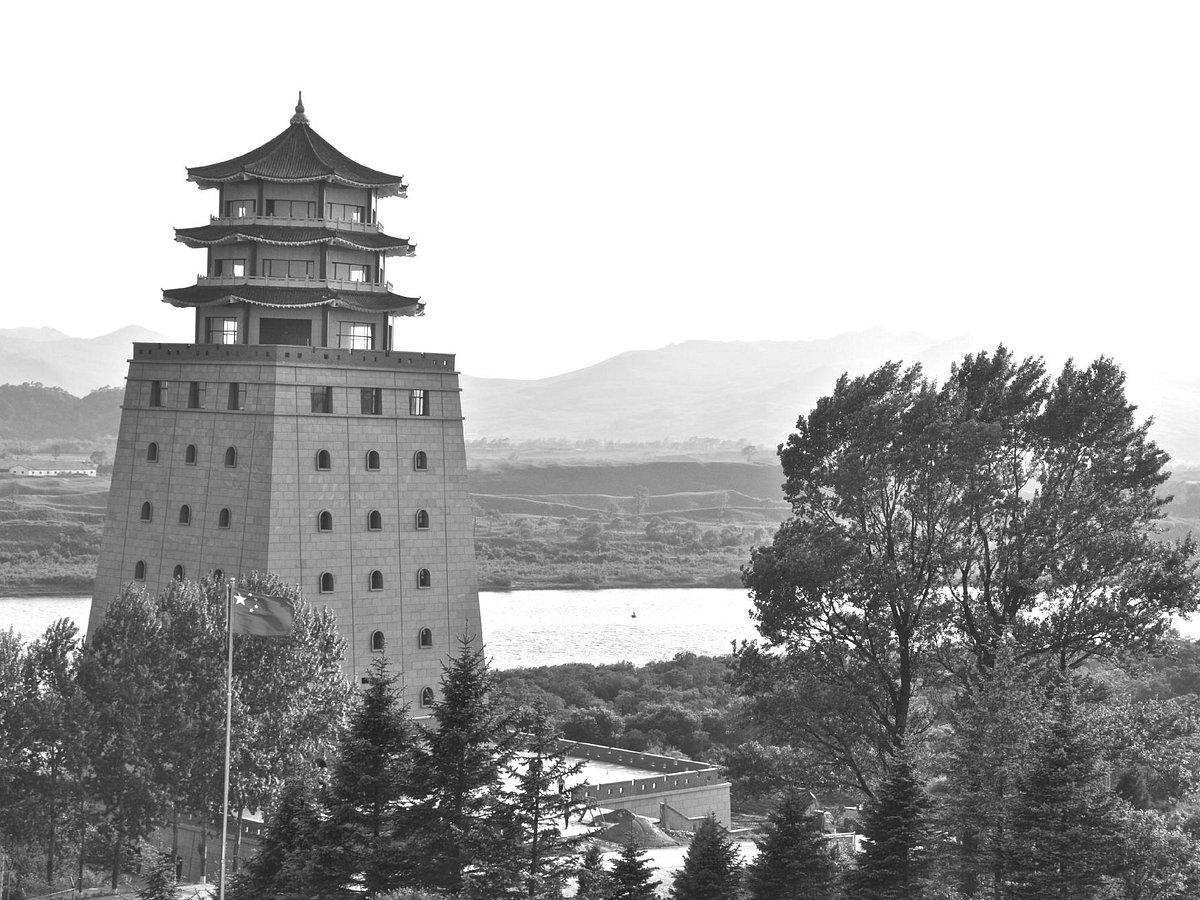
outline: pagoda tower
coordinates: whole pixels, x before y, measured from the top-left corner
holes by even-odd
[[[193,344],[134,344],[127,380],[105,528],[88,633],[102,621],[108,604],[130,581],[156,593],[172,579],[268,570],[300,585],[310,603],[332,608],[348,643],[347,670],[360,675],[376,655],[386,653],[407,684],[415,715],[435,696],[443,660],[464,633],[479,641],[481,633],[458,377],[453,356],[395,349],[392,319],[423,314],[420,300],[394,293],[385,276],[388,259],[413,256],[414,244],[385,234],[376,218],[379,199],[406,195],[403,178],[366,167],[346,157],[312,129],[301,101],[286,130],[256,149],[227,161],[188,169],[188,180],[217,193],[217,213],[206,226],[176,229],[176,240],[206,252],[205,272],[194,285],[162,291],[164,303],[196,310]]]

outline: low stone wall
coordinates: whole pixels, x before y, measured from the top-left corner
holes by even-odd
[[[182,881],[195,883],[204,880],[212,884],[217,884],[220,867],[220,824],[217,820],[210,824],[208,832],[206,865],[201,866],[201,847],[204,842],[200,824],[189,821],[180,821],[178,828],[177,870]],[[231,871],[243,865],[257,853],[263,829],[262,823],[243,819],[241,840],[239,850],[239,865],[235,866],[233,859],[235,840],[236,821],[231,817],[229,823],[227,863]],[[169,825],[152,832],[149,841],[152,845],[168,851],[172,844],[172,830]]]
[[[560,750],[573,757],[656,771],[662,773],[641,778],[619,780],[585,786],[584,795],[592,806],[613,809],[625,809],[642,816],[659,819],[664,815],[663,807],[668,804],[675,814],[687,820],[701,820],[711,813],[724,828],[730,828],[730,783],[722,780],[718,768],[707,763],[598,745],[565,741],[559,743]]]

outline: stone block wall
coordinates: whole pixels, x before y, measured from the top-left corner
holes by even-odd
[[[457,652],[459,634],[482,640],[458,380],[451,355],[241,345],[137,345],[130,366],[89,633],[98,626],[111,599],[134,578],[137,561],[145,562],[144,587],[153,594],[166,585],[179,565],[191,580],[220,569],[225,576],[266,569],[300,586],[308,602],[333,608],[347,642],[346,673],[358,678],[376,657],[371,637],[381,631],[385,653],[402,676],[416,716],[422,687],[437,688],[445,655]],[[332,388],[332,412],[313,412],[313,388]],[[380,391],[383,403],[380,415],[362,411],[362,390]],[[428,415],[410,415],[411,391],[424,390]],[[150,406],[152,382],[168,385],[162,406]],[[230,409],[230,384],[245,389],[242,408]],[[202,408],[189,408],[190,384],[202,385]],[[430,527],[417,529],[417,511],[427,512]],[[154,508],[150,522],[139,516],[146,501]],[[432,645],[420,646],[421,630],[430,629]],[[332,591],[322,591],[322,574],[332,575]],[[178,521],[182,505],[190,507],[190,522]],[[321,528],[320,513],[330,513],[332,528]],[[380,528],[370,528],[371,511],[380,512]],[[430,573],[428,587],[417,581],[422,568]],[[328,468],[317,466],[320,452],[328,452]],[[186,461],[187,446],[196,447],[195,463]],[[367,466],[371,452],[378,453],[378,468]],[[149,444],[157,445],[156,459],[146,458]],[[226,465],[229,447],[236,453],[235,465]],[[414,465],[417,452],[424,453],[425,467]],[[221,510],[228,510],[229,525],[221,527]]]

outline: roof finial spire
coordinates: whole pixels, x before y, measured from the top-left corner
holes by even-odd
[[[291,119],[291,124],[309,124],[309,121],[305,114],[305,110],[302,100],[302,92],[298,92],[298,101],[295,110],[295,114]]]

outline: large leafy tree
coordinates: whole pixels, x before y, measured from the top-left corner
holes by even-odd
[[[838,869],[823,833],[823,817],[814,809],[815,801],[811,793],[792,790],[784,794],[768,817],[761,839],[757,841],[758,855],[746,868],[745,880],[750,900],[830,900],[836,895]]]
[[[115,889],[127,855],[164,817],[169,798],[161,778],[161,746],[173,719],[167,712],[175,699],[165,694],[163,674],[169,669],[171,655],[154,599],[139,588],[130,585],[109,606],[104,621],[84,647],[79,664],[78,684],[93,713],[84,740],[84,748],[90,761],[88,793],[101,804],[110,864],[111,885]]]
[[[41,834],[46,856],[46,883],[54,883],[64,828],[72,824],[78,826],[78,802],[73,802],[80,794],[84,760],[78,738],[87,721],[87,706],[76,681],[78,658],[78,628],[66,618],[51,624],[43,636],[31,644],[25,656],[24,679],[29,748],[28,795],[36,801],[26,814],[26,827]]]
[[[726,900],[731,897],[736,897],[741,879],[739,856],[725,830],[711,814],[696,828],[684,859],[683,867],[675,877],[670,896],[674,900]]]
[[[1049,378],[1040,358],[1018,362],[1001,346],[995,353],[969,356],[953,369],[938,398],[949,426],[944,447],[956,468],[951,518],[954,552],[941,578],[955,601],[955,627],[970,652],[986,665],[1005,633],[1012,633],[1022,654],[1046,656],[1061,669],[1074,668],[1093,657],[1114,658],[1159,647],[1168,630],[1171,614],[1195,610],[1198,598],[1194,541],[1172,543],[1155,540],[1152,534],[1168,500],[1156,491],[1168,479],[1167,456],[1149,437],[1150,421],[1138,422],[1125,393],[1125,373],[1109,358],[1099,358],[1083,369],[1068,361],[1056,378]]]
[[[753,648],[742,648],[742,668],[757,674],[742,683],[771,698],[770,683],[782,684],[785,694],[794,683],[813,700],[813,713],[792,737],[839,759],[852,770],[861,788],[870,791],[871,754],[888,753],[929,723],[928,711],[918,704],[918,689],[936,674],[935,652],[948,614],[940,577],[948,554],[945,510],[952,490],[940,438],[947,425],[940,419],[936,390],[921,378],[920,369],[889,364],[864,377],[840,377],[833,394],[822,399],[780,450],[793,516],[779,528],[771,547],[756,548],[743,578],[754,597],[759,629],[769,645],[788,649],[790,658],[765,657]]]
[[[1155,493],[1166,479],[1166,456],[1148,437],[1149,423],[1138,423],[1124,392],[1124,374],[1111,360],[1100,358],[1082,370],[1070,362],[1051,380],[1040,358],[1018,362],[1002,347],[962,359],[941,387],[926,379],[919,368],[889,363],[861,377],[842,376],[779,450],[793,516],[781,526],[771,546],[755,549],[743,580],[754,596],[759,628],[769,648],[787,650],[784,656],[747,646],[739,655],[740,682],[754,695],[767,723],[844,771],[867,792],[898,747],[921,734],[936,717],[931,698],[946,672],[966,683],[973,666],[988,669],[1005,634],[1012,635],[1019,658],[1047,660],[1065,671],[1096,657],[1115,659],[1154,648],[1164,639],[1172,614],[1194,610],[1200,593],[1194,543],[1155,541],[1153,532],[1166,501]],[[782,713],[800,692],[812,700],[792,721]]]

